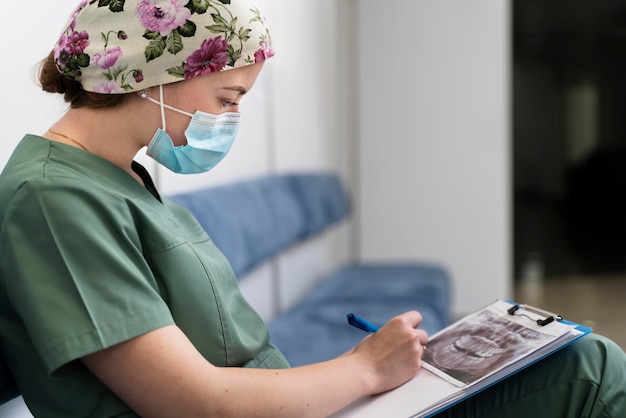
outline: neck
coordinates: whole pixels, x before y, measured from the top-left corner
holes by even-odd
[[[64,139],[68,141],[82,149],[87,152],[90,152],[82,143],[74,139],[67,135],[60,132],[56,131],[51,128],[47,130],[49,131],[48,132],[53,135]]]
[[[122,106],[109,109],[71,109],[58,120],[49,130],[45,137],[62,142],[66,142],[107,160],[123,169],[136,178],[136,174],[132,171],[131,164],[138,151],[150,140],[151,136],[145,137],[141,130],[144,125],[133,119],[134,113]]]

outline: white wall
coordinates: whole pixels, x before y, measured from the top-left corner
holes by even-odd
[[[456,296],[455,309],[456,314],[471,311],[497,298],[511,297],[510,249],[511,243],[509,199],[510,179],[509,145],[510,141],[509,41],[509,2],[504,0],[395,0],[382,6],[378,0],[360,0],[355,3],[359,23],[360,111],[359,133],[360,251],[363,259],[432,259],[447,264],[454,279]]]
[[[34,83],[36,76],[35,65],[48,54],[52,48],[62,25],[73,7],[75,0],[65,0],[58,2],[35,0],[28,7],[37,10],[24,17],[25,6],[23,2],[8,2],[4,4],[5,29],[12,38],[20,38],[6,43],[0,70],[0,110],[0,119],[3,129],[3,137],[0,143],[0,167],[4,167],[13,149],[25,133],[43,133],[62,112],[58,98],[42,93]]]

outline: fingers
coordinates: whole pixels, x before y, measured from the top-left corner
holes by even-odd
[[[418,328],[420,324],[421,324],[423,319],[421,314],[417,311],[410,311],[405,313],[398,316],[397,318],[400,318],[405,321],[413,328]]]
[[[370,334],[356,347],[352,353],[357,355],[371,365],[371,370],[375,371],[376,377],[379,383],[375,393],[389,389],[403,383],[414,376],[421,367],[421,361],[428,342],[428,334],[419,327],[422,322],[422,315],[416,311],[410,311],[394,317],[377,332]]]
[[[396,317],[389,321],[391,323],[397,322],[404,326],[414,329],[417,337],[422,346],[426,346],[428,341],[428,335],[425,331],[417,328],[421,325],[423,319],[421,314],[416,311],[410,311]]]
[[[418,340],[424,351],[426,350],[426,348],[429,338],[428,334],[423,330],[417,329],[416,330]]]
[[[421,359],[423,355],[429,340],[428,334],[423,330],[418,328],[422,321],[422,315],[416,311],[410,311],[392,318],[386,325],[395,336],[394,338],[397,344],[401,340],[412,346],[415,354],[417,354],[417,358]]]
[[[377,340],[389,341],[389,339],[397,345],[403,344],[399,341],[403,341],[408,344],[412,345],[417,348],[419,346],[419,353],[421,358],[429,339],[428,334],[423,330],[418,328],[422,322],[422,315],[416,311],[409,311],[395,317],[388,321],[380,332],[366,336],[363,341],[373,337]]]

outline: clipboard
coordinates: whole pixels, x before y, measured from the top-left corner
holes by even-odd
[[[388,417],[417,418],[430,417],[451,407],[560,350],[592,332],[591,328],[565,319],[560,315],[535,307],[506,300],[498,300],[450,325],[431,337],[423,361],[423,367],[413,379],[398,388],[380,395],[362,398],[330,417],[337,418],[357,417],[361,418]],[[473,343],[468,335],[477,335],[475,345],[480,341],[489,340],[492,334],[498,336],[498,341],[505,340],[507,331],[511,333],[512,345],[521,345],[519,336],[528,347],[507,357],[503,356],[481,370],[477,367],[475,373],[468,372],[469,367],[463,365],[462,360],[457,360],[460,366],[454,369],[455,361],[435,359],[439,350],[444,354],[452,353],[456,344],[457,354],[469,351]],[[505,348],[492,346],[494,352],[503,353]],[[466,335],[462,342],[459,335]],[[485,331],[480,334],[481,326]],[[446,366],[441,368],[438,362]]]

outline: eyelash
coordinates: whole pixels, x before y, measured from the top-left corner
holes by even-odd
[[[227,109],[233,106],[237,106],[237,103],[228,101],[226,100],[222,100],[222,107]]]

